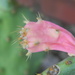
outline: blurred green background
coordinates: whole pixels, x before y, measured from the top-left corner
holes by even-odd
[[[27,51],[22,49],[19,44],[19,42],[18,42],[14,44],[12,43],[16,42],[19,36],[18,32],[20,28],[19,26],[23,26],[22,27],[26,24],[23,23],[24,19],[22,15],[20,14],[24,14],[28,20],[29,19],[31,21],[36,21],[36,14],[38,14],[34,12],[30,9],[27,7],[17,5],[19,4],[14,0],[0,0],[0,75],[35,75],[37,71],[39,66],[40,66],[42,59],[44,55],[44,53],[43,52],[39,53],[36,53],[31,56],[31,60],[30,58],[27,62],[26,59],[28,58],[24,55],[28,52]]]

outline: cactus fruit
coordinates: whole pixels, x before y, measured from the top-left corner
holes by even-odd
[[[31,22],[27,20],[26,22],[25,20],[26,25],[21,29],[20,34],[21,44],[23,48],[28,50],[28,53],[26,54],[27,56],[31,54],[32,53],[43,51],[53,50],[57,50],[66,52],[70,55],[72,56],[75,55],[75,38],[70,32],[63,28],[51,22],[43,20],[40,18],[36,18],[39,20],[36,22]]]

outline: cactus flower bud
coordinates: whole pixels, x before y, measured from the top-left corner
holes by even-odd
[[[75,38],[74,37],[70,32],[63,28],[51,22],[43,20],[38,21],[40,20],[36,21],[38,22],[27,22],[27,24],[22,28],[20,32],[21,44],[23,48],[28,50],[28,53],[32,53],[44,51],[52,50],[56,50],[66,52],[70,55],[75,55]]]

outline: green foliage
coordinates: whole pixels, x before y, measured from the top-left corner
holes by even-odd
[[[20,42],[18,42],[14,44],[13,45],[13,40],[16,40],[16,42],[19,36],[18,33],[20,32],[18,32],[19,30],[20,28],[17,26],[24,26],[25,24],[23,23],[24,19],[21,14],[23,14],[27,17],[26,18],[32,21],[37,21],[35,20],[36,18],[36,14],[33,12],[29,10],[30,9],[25,7],[21,7],[14,9],[13,10],[13,6],[9,4],[9,1],[7,0],[4,0],[0,1],[0,75],[35,75],[36,72],[41,62],[41,60],[43,57],[44,53],[36,53],[32,55],[31,60],[30,58],[27,62],[26,59],[28,58],[24,55],[27,53],[27,50],[22,50],[24,49],[20,48],[19,43]],[[16,31],[18,31],[15,33],[11,33],[15,31]]]

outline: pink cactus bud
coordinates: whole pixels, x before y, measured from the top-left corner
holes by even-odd
[[[38,22],[27,22],[27,23],[22,29],[20,32],[21,37],[20,35],[22,41],[21,44],[24,49],[26,48],[30,54],[31,53],[38,52],[42,51],[55,50],[67,52],[68,54],[75,55],[75,38],[74,37],[70,32],[63,28],[51,22],[43,20],[39,20]]]

